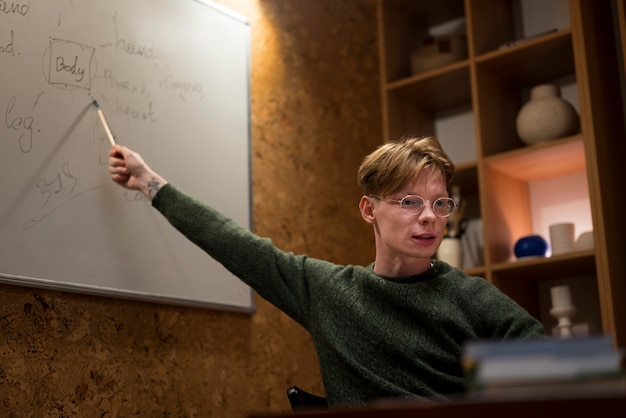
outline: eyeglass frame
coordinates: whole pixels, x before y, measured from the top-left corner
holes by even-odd
[[[372,195],[371,197],[384,201],[395,203],[399,204],[401,209],[406,212],[410,213],[414,210],[404,207],[403,203],[406,199],[410,197],[417,198],[421,199],[423,203],[418,211],[412,214],[415,216],[419,215],[423,211],[426,206],[426,202],[430,204],[431,209],[436,216],[442,218],[446,218],[450,216],[458,208],[458,204],[453,198],[449,197],[442,197],[438,198],[433,201],[425,199],[421,196],[413,194],[409,194],[398,200],[399,199],[382,198],[384,197]],[[435,203],[442,200],[452,202],[453,204],[452,210],[446,215],[439,215],[435,209]]]

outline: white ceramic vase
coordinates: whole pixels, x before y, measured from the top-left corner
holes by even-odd
[[[533,87],[530,92],[530,100],[524,104],[518,113],[516,123],[517,132],[522,141],[528,145],[560,138],[576,134],[579,129],[579,116],[573,105],[561,97],[561,91],[558,86],[550,84],[544,84]]]

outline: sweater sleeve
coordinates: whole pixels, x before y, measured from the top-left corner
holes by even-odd
[[[545,337],[545,331],[542,323],[531,315],[515,301],[482,278],[474,278],[471,288],[467,294],[472,296],[466,301],[474,306],[467,312],[473,312],[474,327],[480,335],[477,337],[487,339],[524,338],[540,338]]]
[[[306,256],[282,251],[275,247],[270,239],[259,237],[247,229],[240,226],[233,220],[204,204],[183,193],[168,182],[157,194],[151,204],[167,219],[170,224],[191,241],[256,291],[263,297],[297,321],[302,324],[308,316],[309,305],[307,282],[307,266],[314,262]]]

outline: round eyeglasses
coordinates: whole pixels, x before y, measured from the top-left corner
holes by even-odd
[[[457,203],[454,199],[445,197],[439,198],[434,201],[427,200],[417,195],[408,195],[399,200],[391,199],[384,199],[377,196],[372,196],[378,199],[388,201],[394,203],[398,203],[403,210],[413,215],[417,215],[422,212],[425,207],[427,202],[431,205],[433,213],[440,217],[447,217],[451,215],[457,207]]]

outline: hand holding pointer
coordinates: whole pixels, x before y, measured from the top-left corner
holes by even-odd
[[[161,187],[163,187],[168,182],[151,169],[144,161],[140,155],[124,146],[114,144],[109,151],[109,172],[112,180],[118,184],[130,190],[135,190],[140,191],[151,201]]]

